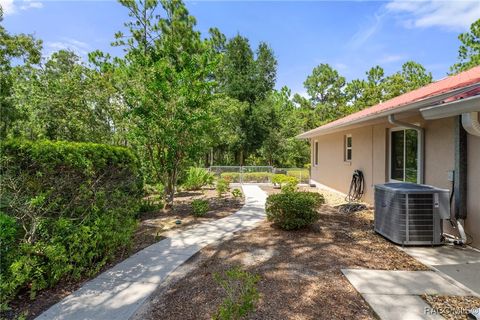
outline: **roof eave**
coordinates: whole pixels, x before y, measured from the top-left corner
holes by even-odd
[[[308,139],[313,137],[330,133],[348,127],[364,122],[381,118],[389,115],[428,107],[445,99],[453,95],[470,90],[476,87],[480,87],[479,82],[468,86],[459,88],[443,93],[406,104],[402,106],[394,107],[386,110],[344,123],[337,125],[338,126],[326,127],[322,126],[308,131],[296,136],[297,139]]]

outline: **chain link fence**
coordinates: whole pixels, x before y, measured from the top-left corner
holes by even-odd
[[[274,174],[284,174],[298,178],[301,184],[308,184],[310,179],[309,170],[304,168],[275,168],[271,166],[211,166],[209,169],[215,176],[225,178],[229,180],[233,183],[271,183],[271,179]]]

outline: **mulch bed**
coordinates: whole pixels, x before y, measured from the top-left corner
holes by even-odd
[[[437,312],[441,315],[447,320],[468,320],[467,315],[469,311],[473,309],[477,309],[479,313],[476,315],[480,315],[480,298],[471,296],[451,296],[429,295],[422,295],[422,298]]]
[[[371,319],[376,317],[367,304],[341,273],[341,269],[346,268],[381,269],[386,270],[428,270],[428,268],[398,249],[392,244],[373,232],[373,213],[369,210],[348,214],[342,214],[332,206],[324,205],[321,210],[321,216],[317,223],[306,229],[295,231],[283,231],[265,220],[256,228],[247,232],[240,233],[230,240],[204,248],[182,267],[189,271],[186,276],[176,281],[172,281],[168,287],[158,293],[142,314],[142,319],[210,319],[224,298],[224,293],[213,279],[213,273],[225,271],[233,266],[239,266],[261,277],[258,287],[261,297],[255,312],[247,318],[252,319]]]
[[[132,246],[129,250],[119,251],[113,260],[102,268],[100,273],[112,267],[139,251],[163,239],[166,232],[170,230],[181,229],[202,222],[223,218],[237,211],[244,205],[244,198],[234,198],[230,193],[221,198],[217,198],[217,192],[213,189],[205,189],[201,191],[181,192],[177,194],[172,208],[142,214],[139,219],[139,225],[133,237]],[[10,303],[11,310],[0,313],[0,319],[15,319],[21,315],[25,315],[27,319],[32,319],[39,315],[50,307],[78,289],[86,282],[97,275],[89,277],[85,277],[76,281],[68,280],[61,281],[55,286],[37,293],[35,300],[31,300],[27,292],[20,293],[16,299]],[[191,202],[195,199],[206,199],[209,203],[210,210],[204,217],[198,218],[192,216]],[[176,219],[183,222],[179,225],[175,224]]]

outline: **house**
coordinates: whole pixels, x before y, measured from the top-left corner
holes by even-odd
[[[374,185],[387,182],[400,181],[424,184],[454,190],[453,213],[456,219],[464,223],[465,230],[473,239],[472,246],[480,247],[480,126],[478,116],[480,109],[480,66],[453,76],[448,77],[332,122],[301,134],[299,138],[308,139],[311,144],[311,177],[312,183],[324,185],[344,193],[348,192],[353,172],[357,169],[363,171],[365,184],[364,202],[374,203]]]

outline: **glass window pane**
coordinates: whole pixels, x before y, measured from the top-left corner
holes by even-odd
[[[315,157],[314,161],[315,165],[318,165],[318,142],[315,142]]]
[[[410,182],[417,183],[417,176],[418,140],[418,134],[416,130],[405,130],[406,155],[405,160],[406,158],[405,169],[405,181]]]
[[[347,149],[347,161],[350,161],[352,158],[352,149]]]
[[[352,137],[347,137],[347,147],[352,147]]]
[[[391,134],[391,179],[403,181],[404,156],[403,154],[404,150],[404,131],[392,131]]]

